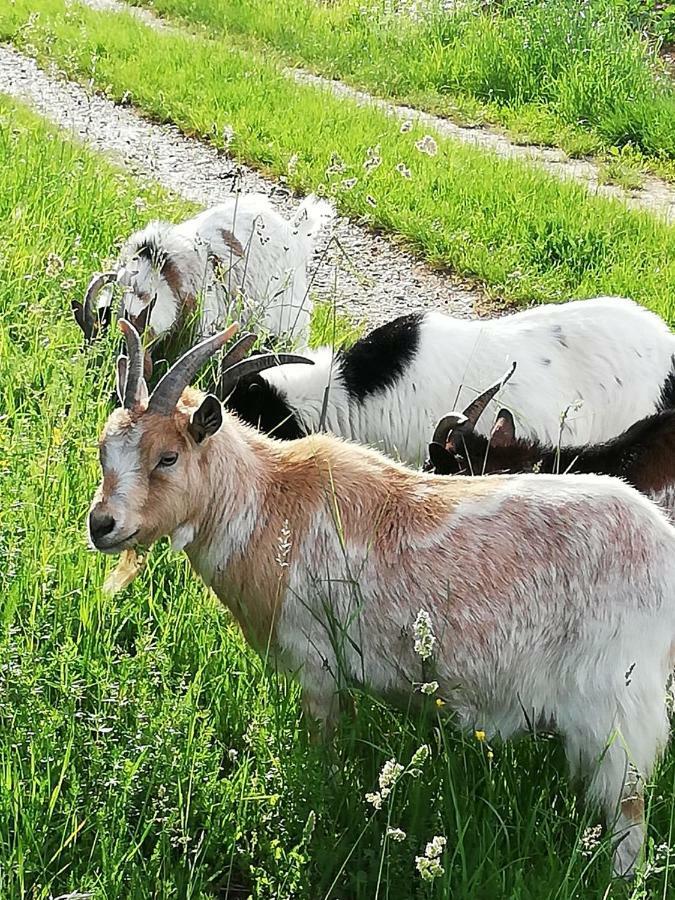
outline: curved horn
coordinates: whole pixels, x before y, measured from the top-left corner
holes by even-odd
[[[241,336],[222,358],[220,365],[222,374],[229,368],[245,359],[257,339],[256,335],[252,333],[246,333]]]
[[[130,410],[136,405],[143,390],[144,352],[140,336],[132,324],[125,319],[119,320],[119,326],[125,338],[127,350],[126,378],[123,393],[123,407]]]
[[[516,368],[516,362],[513,362],[511,369],[489,388],[472,401],[464,411],[464,415],[471,425],[471,429],[475,428],[480,417],[489,403],[503,386],[507,383],[512,376]]]
[[[434,431],[431,443],[445,447],[449,436],[450,432],[455,429],[462,431],[472,430],[473,427],[465,415],[456,412],[444,416],[439,421]]]
[[[314,365],[313,361],[303,356],[286,353],[268,353],[248,358],[233,365],[222,373],[219,389],[221,398],[225,398],[235,388],[238,381],[245,376],[253,375],[270,368],[283,365],[296,363]]]
[[[116,281],[117,277],[117,272],[107,272],[94,275],[90,281],[83,302],[72,300],[72,308],[77,322],[84,334],[85,341],[90,342],[93,338],[98,326],[94,312],[94,301],[102,289],[109,283]]]
[[[150,398],[148,410],[162,414],[169,414],[175,407],[183,391],[204,363],[216,352],[235,334],[239,327],[239,323],[235,323],[227,329],[205,340],[185,353],[169,370],[158,383]]]

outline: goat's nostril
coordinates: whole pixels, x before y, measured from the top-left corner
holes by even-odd
[[[114,530],[116,524],[114,517],[106,513],[96,512],[91,512],[89,521],[91,537],[95,542],[109,534]]]

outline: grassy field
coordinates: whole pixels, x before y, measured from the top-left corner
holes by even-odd
[[[672,320],[675,291],[675,230],[644,214],[628,211],[619,203],[590,197],[579,185],[561,183],[524,164],[502,160],[448,140],[424,140],[424,132],[415,126],[408,130],[385,115],[292,83],[259,55],[232,49],[226,38],[215,42],[201,36],[158,33],[125,14],[103,14],[55,0],[17,0],[0,9],[0,37],[8,38],[43,61],[55,61],[68,75],[93,84],[117,100],[123,97],[151,116],[176,123],[187,133],[198,135],[267,172],[285,177],[292,188],[329,193],[344,213],[363,220],[375,228],[395,233],[434,264],[483,281],[492,296],[512,302],[559,300],[611,292],[631,296]]]
[[[103,370],[79,350],[80,334],[69,316],[69,302],[119,239],[151,215],[177,215],[186,208],[151,186],[138,186],[100,159],[67,143],[26,112],[0,97],[0,379],[4,392],[0,424],[0,582],[0,896],[5,900],[41,900],[78,891],[97,900],[140,898],[378,898],[544,898],[668,896],[673,813],[675,755],[663,765],[650,792],[650,846],[647,873],[631,888],[616,884],[604,895],[610,857],[604,841],[585,850],[583,835],[592,820],[579,808],[565,777],[561,747],[545,735],[505,747],[455,735],[441,721],[435,704],[414,717],[384,709],[357,695],[358,717],[341,725],[334,748],[310,747],[300,723],[297,690],[264,668],[208,593],[189,576],[186,562],[156,547],[145,572],[129,590],[111,600],[100,589],[107,563],[86,550],[83,521],[97,477],[96,434],[108,411],[112,381],[111,348],[106,348]],[[389,758],[407,764],[423,743],[432,750],[420,777],[404,775],[384,808],[376,813],[364,800]],[[415,858],[435,834],[447,838],[442,877],[428,884],[415,872]]]
[[[634,885],[608,884],[609,850],[585,831],[595,820],[577,804],[559,744],[543,734],[505,747],[454,734],[433,702],[419,714],[397,713],[357,694],[357,718],[342,722],[333,746],[311,746],[300,723],[297,690],[264,667],[207,592],[189,575],[186,563],[159,546],[152,552],[146,571],[131,588],[111,600],[100,592],[107,562],[85,550],[84,520],[97,477],[96,435],[108,411],[112,382],[111,347],[103,348],[104,368],[80,351],[80,335],[69,314],[69,301],[122,237],[151,215],[178,215],[186,208],[151,186],[137,185],[99,158],[68,144],[28,113],[0,97],[0,382],[3,386],[0,443],[0,896],[5,900],[84,896],[102,900],[138,898],[287,898],[291,900],[400,900],[510,897],[518,900],[668,897],[672,889],[673,791],[675,787],[675,752],[668,756],[650,787],[648,868]],[[431,749],[420,776],[404,774],[379,813],[365,801],[387,759],[407,765],[423,744]],[[421,880],[414,861],[436,834],[448,840],[440,861],[445,873],[433,882]]]
[[[675,177],[675,135],[675,85],[663,76],[664,68],[657,55],[660,40],[675,37],[675,5],[631,0],[504,0],[498,3],[469,0],[449,8],[440,0],[347,0],[324,4],[311,0],[290,0],[280,5],[261,0],[131,0],[158,12],[208,26],[214,32],[266,43],[290,61],[375,92],[470,122],[493,122],[507,127],[518,137],[562,146],[572,153],[606,153],[629,168],[647,165]]]
[[[357,717],[342,721],[333,745],[310,745],[300,715],[297,690],[252,653],[212,596],[190,576],[186,561],[158,545],[139,580],[113,599],[100,591],[109,562],[87,551],[83,524],[98,474],[96,436],[110,409],[113,347],[104,343],[98,358],[84,352],[68,306],[125,235],[154,216],[179,217],[191,208],[152,185],[137,183],[100,158],[69,143],[25,110],[0,98],[0,899],[50,900],[81,895],[97,900],[253,898],[264,900],[547,900],[668,898],[673,892],[675,749],[669,753],[649,787],[647,868],[632,885],[609,883],[610,847],[586,830],[597,823],[567,781],[563,749],[546,734],[505,746],[454,733],[431,698],[421,713],[396,712],[356,693]],[[515,165],[439,141],[434,157],[414,149],[423,133],[291,84],[254,54],[228,51],[227,41],[154,34],[126,17],[96,14],[53,0],[0,6],[0,34],[118,98],[128,89],[140,109],[223,146],[223,127],[234,128],[233,153],[305,190],[358,177],[358,185],[335,195],[343,211],[398,234],[434,261],[480,277],[498,294],[519,301],[614,291],[632,294],[674,321],[675,231]],[[366,801],[388,759],[409,767],[380,811]],[[415,859],[435,835],[446,837],[441,876],[429,883],[416,872]],[[319,341],[332,327],[329,308],[315,318],[314,337]],[[410,772],[410,761],[422,745],[431,751],[417,778]],[[395,168],[401,161],[412,171],[408,180]],[[36,4],[41,18],[25,25]]]

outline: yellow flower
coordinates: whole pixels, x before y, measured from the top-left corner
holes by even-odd
[[[444,706],[445,706],[445,701],[443,700],[439,697],[438,699],[437,697],[435,702],[437,707],[440,708]]]
[[[480,742],[484,742],[486,738],[486,734],[485,731],[481,730],[477,730],[474,732],[476,740]]]
[[[488,760],[492,760],[494,758],[494,754],[492,750],[490,750],[487,752],[487,756]]]

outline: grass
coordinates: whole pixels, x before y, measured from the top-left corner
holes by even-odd
[[[625,146],[640,154],[642,164],[675,178],[675,87],[658,59],[659,40],[672,40],[675,33],[675,5],[646,3],[641,0],[503,0],[499,2],[468,0],[446,11],[441,0],[340,0],[332,3],[298,0],[277,4],[255,0],[131,0],[166,15],[205,25],[215,33],[266,43],[293,64],[307,65],[317,72],[463,121],[496,123],[508,128],[518,139],[559,145],[573,154],[602,153]]]
[[[105,368],[80,351],[80,336],[67,307],[117,241],[149,216],[179,216],[187,207],[151,186],[136,183],[100,158],[67,142],[27,111],[0,97],[0,380],[4,388],[0,430],[0,893],[3,900],[85,896],[98,900],[265,898],[281,900],[427,900],[508,897],[517,900],[668,897],[673,876],[670,858],[674,822],[675,756],[671,751],[649,792],[650,840],[648,870],[631,886],[609,883],[609,851],[604,841],[582,854],[581,835],[594,820],[581,810],[566,779],[562,748],[545,734],[503,747],[456,734],[442,724],[432,700],[419,716],[395,712],[357,694],[357,717],[342,722],[333,747],[311,746],[300,722],[297,690],[265,667],[206,590],[189,575],[185,561],[157,546],[139,580],[113,599],[100,593],[107,562],[85,550],[84,518],[98,476],[96,435],[109,410],[113,348],[104,346]],[[432,749],[420,778],[404,775],[380,813],[364,801],[388,758],[407,762],[424,742]],[[429,885],[415,874],[415,858],[435,834],[447,837],[442,876]],[[407,834],[401,844],[387,837],[388,825]]]
[[[18,0],[0,9],[0,33],[44,62],[56,62],[68,75],[95,86],[117,100],[130,97],[137,107],[158,120],[175,122],[186,133],[197,135],[222,148],[224,128],[234,131],[228,149],[237,158],[284,179],[297,191],[316,190],[333,196],[341,211],[378,229],[396,234],[433,264],[482,281],[492,297],[518,303],[613,293],[631,296],[672,321],[675,292],[675,230],[647,215],[626,210],[620,203],[591,197],[579,186],[558,181],[522,163],[501,159],[448,140],[438,140],[429,156],[415,146],[425,133],[414,125],[409,132],[383,114],[293,83],[260,56],[233,49],[227,40],[212,41],[203,36],[158,33],[125,14],[106,14],[52,0],[39,1]]]

